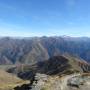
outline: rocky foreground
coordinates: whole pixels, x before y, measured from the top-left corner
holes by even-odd
[[[35,80],[34,80],[30,90],[90,90],[90,75],[86,74],[84,75],[78,74],[74,74],[61,77],[59,76],[50,76],[43,74],[41,74],[37,73],[35,77]]]

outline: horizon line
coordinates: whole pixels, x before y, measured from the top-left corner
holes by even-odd
[[[0,35],[0,38],[33,38],[37,37],[35,38],[48,37],[59,37],[70,38],[68,37],[75,38],[90,38],[90,36],[76,36],[64,35],[48,35],[36,36],[38,35],[34,36],[7,36],[9,35],[5,36]]]

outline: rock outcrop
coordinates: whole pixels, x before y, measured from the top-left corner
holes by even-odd
[[[31,90],[90,90],[90,75],[88,76],[82,76],[81,74],[77,74],[67,75],[62,77],[56,76],[53,77],[42,74],[36,74],[35,78],[36,77],[34,82],[33,80],[33,84]]]

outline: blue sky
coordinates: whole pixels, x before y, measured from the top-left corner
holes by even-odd
[[[0,0],[0,36],[18,36],[23,37],[40,36],[57,36],[61,35],[76,36],[90,36],[90,0]]]

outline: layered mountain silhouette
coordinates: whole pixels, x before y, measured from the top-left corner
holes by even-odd
[[[83,59],[89,62],[90,62],[90,38],[84,37],[80,38],[68,37],[40,37],[24,38],[12,38],[6,37],[4,38],[0,38],[0,64],[20,64],[18,63],[27,64],[31,64],[39,62],[45,60],[49,59],[50,57],[57,56],[61,54],[68,53],[74,55]]]

